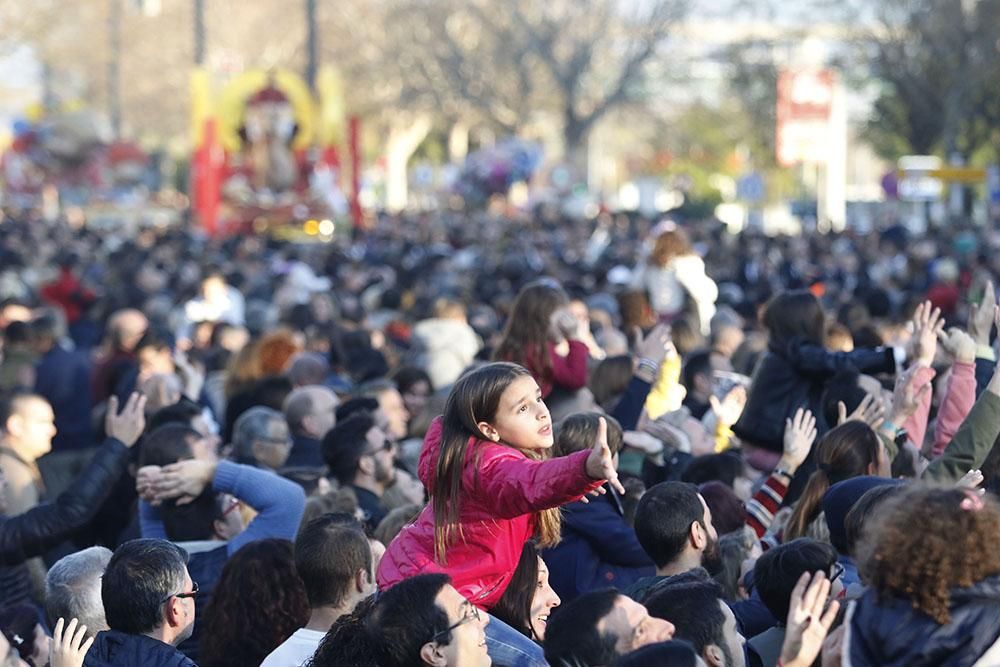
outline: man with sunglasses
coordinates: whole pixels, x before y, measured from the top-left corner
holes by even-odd
[[[335,478],[341,486],[351,486],[357,497],[359,506],[365,515],[364,521],[368,530],[373,531],[385,516],[387,512],[381,501],[382,494],[395,482],[395,445],[385,430],[377,421],[374,413],[362,410],[354,412],[351,416],[339,423],[324,436],[321,448],[331,476]]]
[[[196,614],[195,599],[198,594],[198,586],[191,578],[186,565],[187,555],[182,549],[165,540],[144,538],[124,542],[114,553],[102,578],[101,594],[109,629],[98,634],[84,661],[84,667],[106,667],[132,665],[143,665],[147,667],[196,667],[194,662],[175,648],[192,634]]]

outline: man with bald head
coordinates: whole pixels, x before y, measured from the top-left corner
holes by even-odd
[[[148,320],[142,312],[134,309],[123,309],[112,314],[107,321],[102,353],[94,367],[91,388],[93,402],[99,403],[107,399],[115,390],[122,376],[135,365],[134,349],[148,327]]]
[[[293,443],[290,455],[285,465],[289,467],[323,467],[325,463],[321,451],[321,439],[336,423],[335,413],[339,400],[334,392],[325,386],[311,385],[295,389],[287,398],[283,407],[285,418],[292,436]]]

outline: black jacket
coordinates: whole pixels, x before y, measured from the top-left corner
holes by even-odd
[[[776,452],[782,452],[785,420],[794,415],[797,408],[806,408],[812,411],[817,420],[817,427],[820,436],[830,428],[823,415],[822,396],[826,381],[842,369],[852,366],[862,373],[891,373],[895,371],[895,359],[891,348],[859,349],[849,352],[831,352],[818,345],[798,339],[782,344],[769,344],[769,349],[758,364],[753,375],[746,405],[733,430],[740,439],[753,445]]]
[[[172,646],[143,635],[133,635],[110,630],[99,633],[84,659],[83,667],[131,667],[135,666],[150,667],[197,667],[196,663]]]
[[[67,539],[91,520],[126,468],[129,458],[129,449],[117,439],[109,438],[98,450],[94,457],[66,491],[59,495],[54,502],[41,504],[19,515],[11,517],[0,516],[0,565],[15,565],[33,557],[38,556]]]
[[[953,590],[951,598],[951,622],[942,626],[922,612],[913,609],[909,600],[893,597],[879,599],[874,591],[868,590],[849,610],[844,647],[844,664],[853,667],[972,667],[1000,640],[1000,576],[994,576],[967,588]],[[997,661],[991,657],[979,664],[997,665]]]

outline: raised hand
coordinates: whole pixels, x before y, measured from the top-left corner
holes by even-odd
[[[50,656],[50,667],[82,667],[86,655],[94,641],[94,637],[86,638],[86,625],[79,625],[76,618],[71,619],[64,629],[64,618],[59,618],[56,624],[51,641]]]
[[[557,335],[561,336],[567,340],[575,340],[580,338],[580,322],[569,310],[564,308],[553,313],[552,318],[552,327]]]
[[[145,416],[144,411],[147,398],[138,393],[132,393],[119,415],[118,410],[118,400],[113,395],[108,401],[107,412],[105,420],[105,431],[108,436],[119,440],[128,447],[132,447],[138,440],[145,427]]]
[[[801,576],[792,593],[786,627],[785,641],[782,647],[780,663],[785,667],[807,667],[813,664],[836,617],[840,603],[832,601],[824,614],[824,609],[832,584],[821,571],[812,576],[807,572]]]
[[[671,337],[671,329],[669,325],[659,324],[651,330],[647,336],[643,337],[640,329],[636,329],[636,341],[635,352],[638,358],[647,359],[659,365],[674,349]]]
[[[946,332],[942,331],[938,336],[940,344],[947,354],[957,361],[965,363],[974,363],[976,357],[977,347],[976,340],[966,332],[957,327],[953,327]]]
[[[599,420],[598,433],[586,462],[586,472],[592,479],[602,479],[607,481],[620,493],[624,495],[625,490],[618,478],[613,459],[607,440],[607,422],[602,416]]]
[[[885,409],[881,402],[876,399],[872,394],[866,394],[866,396],[854,411],[848,416],[846,406],[843,402],[838,402],[838,426],[848,421],[856,420],[861,421],[876,429],[883,423],[885,415]]]
[[[924,398],[931,392],[932,386],[930,381],[918,390],[915,386],[916,375],[920,367],[912,366],[907,371],[898,375],[894,387],[891,414],[889,415],[891,423],[896,426],[900,425],[913,415],[919,407]]]
[[[913,329],[912,350],[912,356],[916,362],[929,366],[933,363],[937,347],[937,339],[939,332],[943,330],[944,324],[940,309],[932,306],[931,302],[927,301],[918,306],[911,321]]]
[[[980,304],[973,303],[970,308],[970,312],[968,324],[969,332],[977,345],[990,345],[990,335],[997,313],[996,297],[993,283],[990,279],[986,284],[982,300]]]
[[[713,395],[709,397],[709,402],[712,410],[720,423],[728,427],[733,426],[738,420],[742,413],[747,401],[747,391],[745,387],[741,385],[736,385],[726,395],[724,399],[720,401]]]
[[[799,408],[791,419],[786,419],[783,441],[783,454],[779,467],[785,468],[791,475],[798,469],[807,457],[817,436],[816,420],[811,411]]]

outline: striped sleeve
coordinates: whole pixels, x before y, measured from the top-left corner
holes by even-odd
[[[788,489],[788,485],[783,481],[784,475],[772,474],[746,505],[747,518],[746,523],[760,539],[764,537],[774,518],[775,514],[778,510]]]

